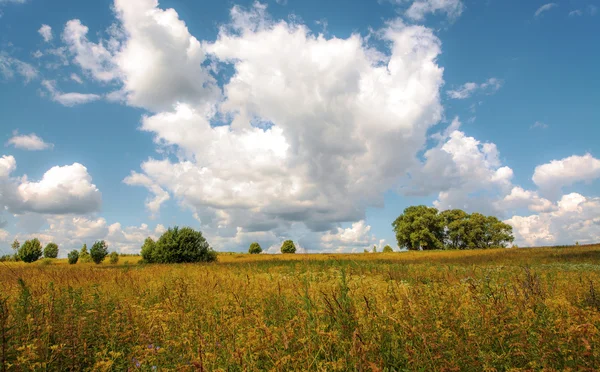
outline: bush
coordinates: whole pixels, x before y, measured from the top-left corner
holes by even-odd
[[[111,252],[109,255],[109,263],[112,264],[117,264],[119,260],[119,254],[116,252]]]
[[[383,249],[383,253],[392,253],[393,251],[394,250],[390,247],[392,246],[386,245]]]
[[[156,245],[155,241],[152,238],[148,237],[145,241],[141,249],[141,254],[143,263],[150,263],[154,262],[154,253]]]
[[[253,254],[260,254],[262,251],[262,249],[258,242],[254,242],[250,244],[249,248],[248,253]]]
[[[53,260],[50,258],[44,258],[40,260],[39,264],[41,265],[48,266],[46,265],[51,265]]]
[[[71,264],[76,264],[79,258],[79,252],[76,250],[72,250],[68,255],[68,263]]]
[[[284,241],[281,247],[281,253],[288,254],[293,254],[296,252],[296,248],[292,240],[287,240],[285,241]]]
[[[141,253],[145,263],[178,263],[209,262],[217,260],[216,253],[209,245],[203,236],[201,232],[188,227],[182,228],[174,227],[167,230],[158,240],[154,245],[147,238]]]
[[[42,255],[42,247],[40,241],[36,238],[27,241],[19,248],[19,252],[18,254],[20,259],[25,262],[30,263],[38,260]]]
[[[82,263],[87,263],[91,262],[91,257],[88,251],[87,246],[88,245],[84,244],[81,249],[81,250],[79,254],[79,259],[80,259]]]
[[[90,250],[90,256],[94,263],[99,264],[103,261],[108,254],[108,247],[105,241],[101,240],[102,241],[96,241]]]
[[[44,248],[44,252],[43,253],[45,258],[57,258],[59,250],[58,245],[52,242],[51,242],[47,244],[48,245]]]

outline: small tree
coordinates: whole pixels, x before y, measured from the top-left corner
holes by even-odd
[[[80,258],[82,263],[86,263],[91,262],[91,257],[89,251],[88,253],[87,245],[85,244],[83,244],[79,254],[79,258]]]
[[[58,245],[50,241],[44,249],[43,253],[45,258],[57,258],[59,250]]]
[[[281,253],[286,254],[293,254],[296,252],[296,248],[292,240],[287,240],[285,241],[284,241],[281,247]]]
[[[18,254],[21,260],[25,262],[30,263],[35,261],[39,259],[42,255],[42,247],[40,241],[36,238],[26,241],[20,248]]]
[[[113,251],[109,255],[109,263],[112,264],[117,264],[119,260],[119,256],[118,253]]]
[[[108,254],[108,247],[105,241],[101,240],[102,241],[97,241],[95,242],[90,250],[90,256],[94,263],[99,264],[103,261]]]
[[[393,251],[392,247],[388,245],[386,245],[383,249],[383,253],[392,253]]]
[[[375,244],[372,249],[372,253],[377,253],[377,248]]]
[[[141,249],[141,255],[144,261],[145,262],[150,263],[154,262],[154,253],[156,245],[155,241],[152,238],[148,237],[145,241]]]
[[[250,244],[249,248],[248,253],[253,254],[260,254],[262,251],[262,249],[258,242],[254,242]]]
[[[69,253],[68,254],[68,263],[71,264],[75,264],[78,262],[79,256],[79,252],[76,250],[74,250]]]
[[[16,238],[11,245],[11,247],[15,252],[15,254],[19,254],[18,253],[20,247],[20,244],[18,240]]]

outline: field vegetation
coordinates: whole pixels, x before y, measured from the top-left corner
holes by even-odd
[[[597,370],[600,363],[600,245],[557,248],[464,250],[320,255],[217,254],[217,261],[193,264],[139,264],[140,256],[121,256],[117,263],[81,263],[69,265],[66,259],[50,259],[32,263],[0,262],[0,371],[170,370],[229,371],[273,370],[332,371],[420,371]]]

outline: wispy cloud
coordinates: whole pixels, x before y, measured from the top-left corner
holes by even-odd
[[[47,90],[52,100],[61,104],[69,107],[77,105],[84,104],[98,100],[102,98],[102,96],[95,94],[71,93],[64,93],[59,91],[56,87],[55,81],[48,80],[44,80],[42,84]]]
[[[491,78],[483,83],[479,84],[472,82],[468,82],[464,84],[458,88],[454,90],[449,90],[447,93],[450,98],[455,99],[465,99],[471,97],[476,91],[481,91],[488,95],[496,93],[503,85],[503,81],[497,78]]]
[[[532,129],[538,128],[541,129],[547,129],[548,127],[549,126],[545,123],[538,121],[537,121],[529,128]]]
[[[5,53],[0,52],[0,75],[8,79],[13,78],[15,74],[21,75],[25,80],[26,84],[32,80],[38,76],[38,72],[36,68],[29,64],[12,57],[11,57]]]
[[[12,138],[10,138],[6,145],[14,146],[15,148],[33,151],[37,151],[42,150],[51,149],[55,146],[51,143],[48,143],[34,133],[29,134],[25,135],[19,135],[18,132],[14,132]]]
[[[556,3],[548,3],[543,5],[537,9],[534,15],[536,17],[538,17],[543,13],[552,9],[553,8],[558,6],[558,4]]]

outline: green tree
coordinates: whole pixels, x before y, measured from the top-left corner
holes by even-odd
[[[372,253],[377,253],[377,247],[375,244],[372,249]]]
[[[393,251],[392,247],[388,245],[386,245],[383,249],[383,253],[392,253]]]
[[[79,254],[79,259],[80,259],[82,263],[86,263],[91,262],[91,257],[87,248],[87,244],[83,244]]]
[[[68,259],[68,263],[71,264],[75,264],[78,262],[79,256],[79,252],[76,250],[72,250],[74,251],[69,252],[67,257]]]
[[[19,249],[18,255],[22,261],[29,263],[33,262],[39,259],[42,255],[42,247],[40,241],[36,238],[26,241]]]
[[[58,245],[50,241],[44,249],[43,254],[45,258],[57,258],[59,250],[59,249]]]
[[[506,248],[508,244],[514,242],[514,237],[512,233],[513,227],[501,221],[497,218],[493,216],[488,216],[486,222],[487,233],[486,237],[488,238],[487,246],[494,248]]]
[[[119,260],[119,255],[118,253],[113,251],[108,255],[109,259],[109,263],[112,264],[117,264]]]
[[[254,242],[250,244],[249,248],[248,253],[253,254],[260,254],[262,251],[262,249],[258,242]]]
[[[11,245],[11,247],[15,252],[15,254],[17,254],[19,250],[20,246],[20,244],[18,240],[16,238]]]
[[[447,249],[466,249],[468,244],[467,233],[469,229],[469,214],[459,209],[455,209],[451,210],[447,210],[440,213],[442,219],[445,226],[445,232],[444,241]]]
[[[90,256],[94,263],[99,264],[103,261],[108,254],[108,247],[105,241],[101,240],[102,241],[97,241],[95,242],[90,250]]]
[[[293,241],[291,240],[288,240],[284,241],[281,247],[281,253],[286,254],[293,254],[296,252],[296,248]]]
[[[175,227],[167,230],[157,241],[151,255],[148,255],[149,263],[176,263],[209,262],[217,260],[216,252],[210,246],[200,231],[196,231],[188,227],[181,228]]]
[[[419,206],[412,206],[405,209],[403,214],[398,217],[392,224],[399,247],[404,247],[410,250],[421,250],[444,249],[444,221],[438,213],[438,209],[421,205]]]
[[[148,237],[145,240],[143,245],[141,249],[141,255],[145,263],[153,263],[154,261],[154,253],[156,245],[155,241],[152,238]]]

